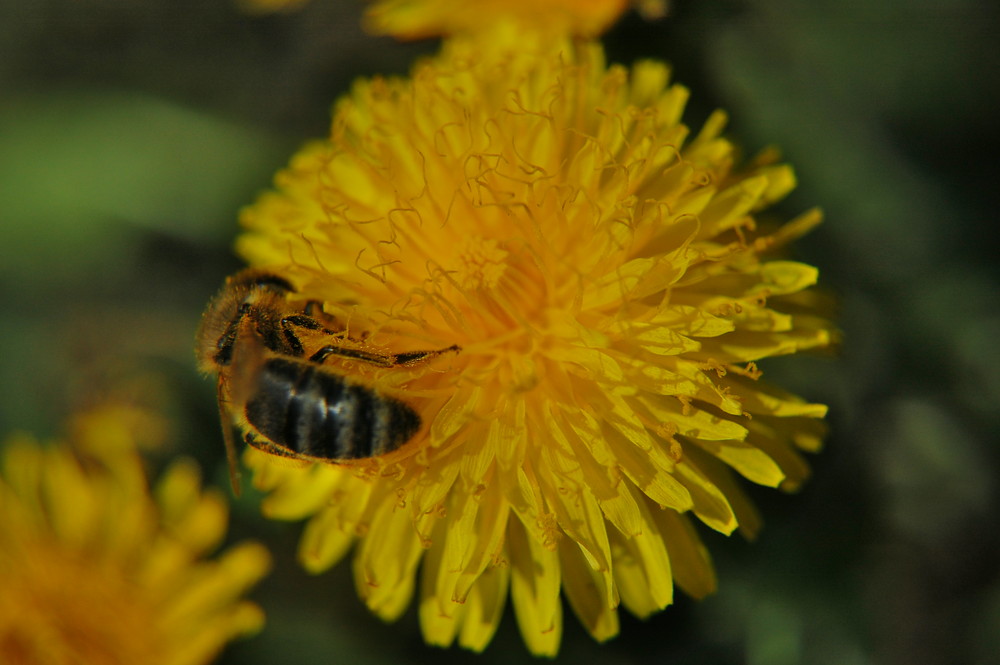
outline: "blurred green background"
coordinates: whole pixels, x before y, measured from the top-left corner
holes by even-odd
[[[800,187],[781,208],[788,217],[818,203],[828,221],[796,247],[800,258],[820,266],[822,283],[839,295],[846,342],[839,357],[797,357],[763,364],[770,378],[830,406],[832,433],[808,486],[795,497],[751,487],[767,522],[756,544],[701,530],[718,566],[720,593],[698,604],[685,599],[645,622],[622,613],[622,635],[600,646],[568,618],[560,662],[789,665],[1000,663],[1000,446],[1000,329],[998,247],[1000,10],[988,1],[675,0],[670,18],[651,24],[631,15],[604,38],[612,61],[665,58],[694,93],[687,121],[696,127],[715,106],[731,112],[731,131],[750,153],[776,143],[799,172]],[[160,463],[179,453],[194,455],[219,487],[227,486],[212,385],[193,370],[192,339],[202,308],[225,276],[240,267],[231,250],[238,208],[251,201],[302,142],[326,132],[331,104],[358,75],[405,72],[415,56],[436,50],[434,42],[404,45],[362,34],[359,1],[315,0],[299,12],[253,17],[228,0],[0,0],[0,428],[57,436],[68,413],[111,394],[164,410],[172,420],[169,448],[151,454]],[[247,664],[530,662],[510,615],[483,656],[424,647],[413,611],[392,627],[381,624],[356,599],[347,564],[313,579],[294,564],[298,526],[262,521],[251,495],[233,504],[232,538],[264,538],[275,552],[277,568],[254,595],[268,612],[268,628],[258,637],[231,645],[221,662]]]

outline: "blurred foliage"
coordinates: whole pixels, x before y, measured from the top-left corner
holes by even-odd
[[[750,664],[1000,663],[1000,511],[997,482],[1000,465],[1000,375],[997,242],[1000,52],[995,46],[1000,10],[985,1],[674,0],[670,18],[651,24],[629,16],[605,38],[612,60],[662,57],[693,92],[689,121],[697,125],[716,105],[730,111],[732,132],[750,153],[776,143],[798,170],[801,186],[783,206],[789,215],[819,203],[828,221],[796,248],[802,258],[820,266],[824,285],[838,295],[846,343],[837,357],[778,359],[763,366],[770,377],[831,407],[829,448],[815,460],[815,477],[797,497],[750,488],[768,523],[756,544],[704,534],[719,566],[720,593],[699,604],[682,599],[645,623],[623,614],[622,635],[600,646],[569,620],[560,662]],[[169,449],[152,454],[160,462],[179,452],[193,454],[222,486],[226,480],[212,386],[194,372],[190,342],[203,304],[237,263],[230,250],[238,207],[250,201],[301,142],[325,132],[331,102],[359,75],[402,72],[434,43],[400,45],[361,34],[359,2],[316,0],[296,12],[249,16],[228,0],[0,0],[0,339],[0,429],[54,434],[72,409],[110,397],[160,405],[175,425]],[[228,649],[224,663],[530,662],[510,617],[483,656],[424,647],[413,611],[392,627],[383,625],[356,600],[348,564],[314,581],[294,564],[297,526],[262,521],[252,495],[235,502],[233,539],[255,534],[271,544],[279,564],[258,595],[270,618],[264,634]]]

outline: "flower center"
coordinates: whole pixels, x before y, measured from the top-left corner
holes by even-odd
[[[458,255],[457,282],[466,290],[494,289],[506,271],[509,253],[500,247],[497,239],[473,236],[466,239]]]

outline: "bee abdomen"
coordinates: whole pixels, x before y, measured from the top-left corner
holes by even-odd
[[[320,366],[289,358],[271,358],[261,368],[256,392],[246,403],[246,419],[256,430],[273,442],[293,452],[321,459],[340,460],[374,457],[397,449],[412,437],[420,427],[420,419],[416,412],[403,402],[380,394],[369,387],[351,382],[337,374],[323,370]]]

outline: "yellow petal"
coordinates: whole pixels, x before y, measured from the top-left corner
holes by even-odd
[[[354,561],[354,576],[359,595],[372,611],[387,621],[395,620],[405,609],[414,591],[414,573],[423,553],[420,539],[407,510],[400,509],[391,502],[383,502],[376,514],[369,531],[362,541]]]
[[[693,440],[697,445],[717,458],[727,463],[747,479],[759,484],[771,487],[778,487],[785,479],[785,475],[781,468],[767,453],[751,443],[744,441],[730,440],[716,441],[699,438]]]
[[[658,509],[652,508],[651,512],[664,539],[670,558],[674,580],[686,593],[696,598],[701,598],[716,590],[716,578],[709,554],[688,517],[670,509]]]
[[[301,482],[280,484],[266,497],[263,509],[267,515],[275,519],[286,520],[299,520],[317,512],[328,504],[330,495],[334,492],[342,481],[341,469],[328,465],[316,465],[310,469],[309,478],[303,478]]]
[[[509,520],[508,525],[508,549],[511,568],[511,597],[517,621],[529,651],[537,656],[553,656],[557,653],[562,631],[562,614],[559,596],[561,577],[557,551],[545,547],[528,533],[518,520]]]
[[[726,499],[732,512],[736,519],[740,533],[746,538],[751,540],[755,538],[761,526],[761,519],[759,513],[730,469],[719,460],[693,446],[687,446],[684,454],[695,463],[703,474],[719,491]]]
[[[697,467],[689,456],[676,465],[676,474],[684,486],[689,490],[693,503],[693,511],[705,524],[725,534],[730,534],[739,524],[727,498],[704,473]]]
[[[614,593],[611,587],[610,576],[605,576],[594,570],[581,552],[570,546],[559,548],[559,560],[562,572],[563,584],[568,602],[578,618],[591,635],[599,642],[605,641],[618,634],[619,628],[618,618],[616,610],[617,602],[609,603],[607,598]]]
[[[462,624],[459,642],[462,647],[478,652],[484,650],[495,633],[502,617],[508,591],[510,566],[504,565],[489,568],[477,579],[468,596],[465,619]]]
[[[578,464],[585,485],[597,500],[606,519],[624,534],[633,535],[641,532],[642,524],[639,510],[630,492],[625,491],[622,485],[624,480],[616,465],[602,464],[593,457],[590,446],[585,445],[570,425],[561,411],[550,411],[553,425],[552,436],[561,445],[570,448]],[[603,453],[610,456],[610,451]]]
[[[307,523],[299,543],[298,556],[303,566],[308,572],[316,574],[328,569],[345,555],[356,538],[356,534],[350,523],[346,523],[339,507],[331,506],[319,512]]]
[[[629,574],[640,576],[645,593],[641,595],[642,601],[649,600],[656,609],[663,609],[673,601],[673,589],[671,563],[663,537],[659,530],[646,500],[636,498],[643,521],[643,532],[627,538],[623,533],[616,540],[619,544],[619,550],[635,567],[621,571],[623,575]],[[628,583],[635,585],[634,579]]]

